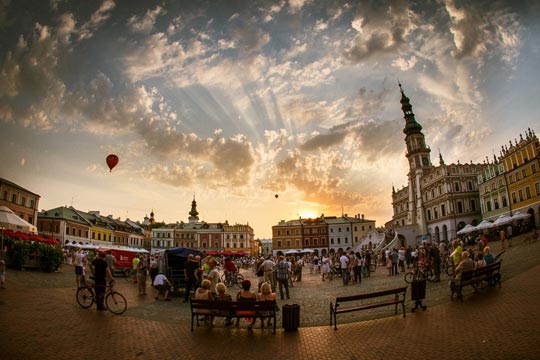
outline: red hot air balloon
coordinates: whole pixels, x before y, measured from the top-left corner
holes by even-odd
[[[111,154],[107,156],[106,161],[107,164],[111,172],[114,167],[118,164],[119,160],[118,156],[114,155],[115,154]]]

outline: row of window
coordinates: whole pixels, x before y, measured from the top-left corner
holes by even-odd
[[[195,239],[195,233],[176,233],[176,238],[187,239]],[[171,232],[153,232],[153,237],[158,238],[171,238]],[[227,234],[226,233],[225,238],[227,240],[231,239],[231,234]],[[240,240],[244,239],[244,235],[240,233],[238,237]],[[237,239],[237,234],[232,234],[232,239],[235,240]],[[214,238],[219,238],[219,235],[215,235]]]
[[[304,228],[304,235],[317,235],[319,232],[319,228]],[[283,231],[278,229],[275,236],[289,236],[293,235],[290,229]],[[326,234],[326,228],[320,228],[320,234]],[[294,229],[294,235],[300,235],[300,229]],[[366,231],[366,225],[361,225],[361,231]],[[329,227],[330,233],[334,233],[334,227]],[[337,232],[341,233],[343,228],[337,227]],[[350,232],[350,228],[345,226],[345,232]],[[354,226],[354,231],[358,233],[358,226]],[[371,225],[368,225],[368,229],[370,230],[372,229]]]
[[[164,240],[152,240],[153,247],[162,248],[168,248],[172,247],[172,241]],[[237,243],[235,242],[232,243],[228,242],[225,244],[225,248],[244,248],[244,242]],[[194,247],[194,244],[191,242],[175,242],[175,246],[186,247]],[[199,248],[204,249],[208,249],[210,245],[208,242],[208,247],[206,242],[202,242]],[[217,249],[221,247],[219,242],[215,242],[213,248]]]
[[[491,200],[486,200],[485,205],[486,203],[486,208],[488,212],[493,211],[491,210],[496,210],[500,208],[500,203],[498,198],[494,198],[493,201],[493,209]],[[508,202],[505,194],[501,194],[501,198],[502,206],[503,208],[508,206]]]
[[[527,163],[529,160],[529,158],[534,159],[536,155],[532,144],[527,145],[529,146],[523,148],[519,151],[514,154],[509,158],[508,157],[505,161],[505,162],[507,166],[511,162],[514,170],[515,169],[519,167],[517,166]]]
[[[334,238],[331,238],[330,240],[330,244],[332,245],[337,244],[341,244],[341,238],[338,237],[335,243]],[[348,239],[346,236],[344,239],[344,244],[348,244]]]
[[[500,188],[504,187],[504,183],[502,177],[498,182],[498,187]],[[495,182],[492,182],[491,185],[491,191],[495,191],[497,188],[497,186]],[[486,193],[486,194],[490,192],[490,187],[487,185],[486,184],[484,191],[485,189],[484,193]]]
[[[95,240],[102,241],[100,240],[112,242],[112,234],[103,234],[99,232],[92,232],[92,239]],[[72,227],[66,226],[65,234],[69,236],[77,236],[81,238],[83,237],[83,230]],[[127,243],[128,237],[118,236],[118,234],[115,238],[115,243]],[[144,239],[136,238],[129,238],[132,245],[138,245]],[[88,239],[89,235],[89,231],[84,229],[84,238]],[[56,225],[56,234],[59,230],[59,225]]]
[[[307,247],[315,247],[320,245],[322,246],[326,246],[326,238],[320,238],[321,241],[319,243],[319,238],[305,238],[304,241],[304,246]],[[293,240],[289,239],[285,240],[285,248],[290,249],[293,245]],[[299,246],[300,248],[300,239],[295,239],[297,240],[294,240],[294,247],[298,248]],[[277,244],[277,248],[283,248],[283,241],[278,239]]]
[[[11,201],[13,204],[34,209],[35,201],[34,199],[30,199],[30,201],[27,201],[27,198],[23,196],[20,197],[20,203],[19,200],[19,195],[15,193],[11,193]],[[9,201],[9,195],[8,191],[4,190],[3,193],[2,199],[5,201]]]
[[[524,194],[523,189],[518,189],[517,196],[515,191],[511,193],[512,200],[512,204],[516,204],[518,201],[518,197],[520,202],[525,200],[526,199],[531,199],[532,196],[531,191],[529,186],[525,186],[525,192]],[[540,196],[540,183],[535,183],[535,188],[536,196]]]
[[[518,171],[518,172],[509,175],[509,181],[511,184],[515,182],[522,180],[520,179],[524,179],[528,176],[527,172],[527,168],[525,168],[521,170],[521,172]],[[530,169],[531,167],[531,175],[536,173],[537,171],[536,164],[531,164]]]
[[[439,206],[435,206],[427,210],[427,221],[439,219],[437,218],[442,217],[447,216],[446,204],[440,204],[440,217],[439,214]],[[460,214],[465,212],[464,203],[460,200],[456,200],[457,209],[456,214]],[[470,211],[473,212],[477,211],[476,200],[471,198],[469,202],[470,207]]]

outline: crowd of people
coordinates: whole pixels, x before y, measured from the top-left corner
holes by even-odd
[[[246,301],[275,299],[278,293],[281,300],[291,299],[291,290],[296,282],[301,282],[304,268],[309,269],[310,274],[320,275],[322,283],[340,276],[344,285],[362,284],[362,278],[368,277],[378,267],[387,267],[389,277],[401,274],[412,268],[429,269],[433,270],[435,283],[441,280],[441,269],[445,266],[451,266],[456,279],[459,279],[460,273],[488,265],[495,260],[489,246],[489,235],[485,231],[472,242],[470,238],[456,239],[451,242],[442,241],[435,243],[425,241],[415,247],[410,246],[388,249],[376,253],[369,248],[358,252],[348,251],[339,251],[335,253],[325,253],[319,258],[318,254],[272,255],[264,257],[244,257],[238,258],[188,255],[183,267],[185,281],[184,302],[189,302],[190,297],[197,299],[205,298],[221,301],[232,299]],[[173,290],[173,284],[161,269],[159,255],[140,254],[133,258],[131,271],[140,296],[147,295],[148,277],[156,300],[170,301],[170,294]],[[114,273],[116,260],[111,251],[96,253],[92,250],[66,248],[66,263],[74,265],[77,288],[84,284],[87,270],[90,270],[94,277],[98,274],[99,282],[105,284],[106,279]],[[241,268],[247,269],[251,268],[257,279],[256,290],[252,291],[250,281],[246,280],[241,283],[242,289],[234,296],[227,294],[227,287],[221,281],[220,267],[226,276],[235,276]],[[512,230],[505,229],[500,231],[501,249],[511,246]],[[535,229],[530,237],[533,242],[538,238],[538,234]],[[232,325],[228,318],[225,325]],[[97,308],[101,309],[103,304],[99,303]],[[213,323],[213,319],[208,319],[208,323]]]

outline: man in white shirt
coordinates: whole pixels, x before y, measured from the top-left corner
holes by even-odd
[[[349,281],[349,268],[348,270],[349,259],[348,257],[344,252],[339,259],[341,267],[341,272],[344,286],[345,285],[347,285]]]
[[[260,267],[263,271],[263,281],[266,282],[270,283],[272,288],[272,291],[275,291],[276,286],[275,285],[275,280],[273,274],[273,270],[275,266],[275,264],[271,259],[269,256],[260,266]]]
[[[79,247],[74,257],[75,269],[77,288],[84,284],[84,264],[86,257],[81,248]]]
[[[296,266],[296,281],[301,281],[302,275],[303,260],[302,257],[297,257]]]
[[[159,295],[163,293],[164,301],[168,301],[172,300],[168,297],[169,292],[172,287],[172,283],[169,281],[165,275],[161,273],[156,276],[154,280],[153,285],[158,291],[158,295],[154,298],[159,301]]]

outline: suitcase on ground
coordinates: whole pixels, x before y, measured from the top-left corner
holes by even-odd
[[[426,289],[426,280],[416,280],[418,281],[413,281],[411,284],[411,300],[415,301],[425,299]]]

